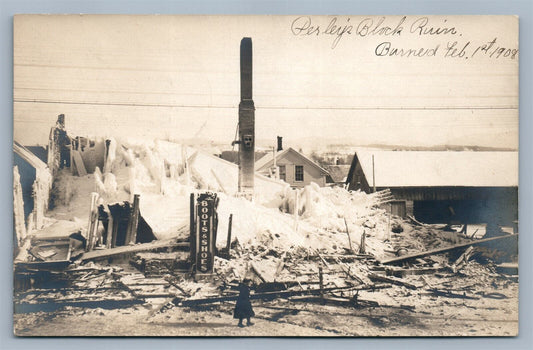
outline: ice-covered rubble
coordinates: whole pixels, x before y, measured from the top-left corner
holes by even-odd
[[[232,238],[243,245],[259,245],[283,251],[295,247],[303,247],[307,249],[318,249],[333,253],[344,253],[349,246],[347,228],[354,246],[357,250],[363,231],[366,235],[366,251],[377,256],[383,255],[388,224],[384,211],[376,207],[376,197],[360,192],[351,192],[339,187],[320,187],[313,183],[301,189],[293,190],[284,182],[257,175],[254,201],[248,201],[235,195],[237,190],[238,167],[199,149],[160,140],[149,143],[140,143],[112,139],[103,172],[97,168],[95,172],[82,177],[61,176],[57,186],[60,193],[69,189],[69,196],[58,202],[50,213],[52,217],[69,220],[85,217],[89,211],[89,196],[91,192],[99,192],[101,203],[119,202],[132,199],[133,193],[140,194],[140,211],[158,239],[170,238],[184,232],[189,223],[189,197],[191,192],[216,191],[221,199],[218,209],[219,221],[217,247],[225,247],[229,215],[233,213]]]

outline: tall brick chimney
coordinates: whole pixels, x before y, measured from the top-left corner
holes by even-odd
[[[241,98],[239,106],[239,166],[238,193],[250,199],[253,198],[254,182],[255,168],[254,170],[255,160],[255,109],[252,97],[252,42],[251,38],[242,38],[240,46],[240,76]]]

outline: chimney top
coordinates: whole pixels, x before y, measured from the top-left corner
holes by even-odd
[[[277,136],[277,151],[282,151],[283,149],[282,141],[282,137],[281,136]]]

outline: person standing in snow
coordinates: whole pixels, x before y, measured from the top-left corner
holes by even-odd
[[[61,169],[65,168],[70,168],[70,147],[71,143],[70,138],[66,132],[65,123],[65,118],[64,114],[59,114],[55,127],[54,134],[54,138],[57,143],[59,150],[59,168]]]
[[[239,284],[239,294],[234,311],[234,318],[239,320],[238,327],[244,327],[243,323],[243,319],[247,318],[247,326],[250,326],[254,324],[250,320],[251,317],[255,316],[250,300],[250,291],[251,279],[244,279],[242,283]]]

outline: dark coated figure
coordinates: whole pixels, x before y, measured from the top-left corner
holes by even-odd
[[[250,320],[251,317],[255,316],[250,300],[250,292],[251,280],[246,279],[241,283],[239,285],[239,294],[234,311],[234,318],[239,320],[238,327],[244,327],[243,323],[243,319],[247,318],[247,326],[250,326],[254,324]]]

